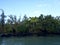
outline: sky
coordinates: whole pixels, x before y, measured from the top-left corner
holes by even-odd
[[[53,16],[60,16],[60,0],[0,0],[0,9],[2,9],[3,9],[6,16],[10,15],[13,14],[11,15],[16,15],[17,17],[21,16],[22,17],[26,14],[28,17],[32,17],[37,16],[37,17],[41,15],[39,14],[50,15],[51,14]],[[1,12],[1,10],[0,11]],[[0,14],[1,14],[1,13],[0,13]]]

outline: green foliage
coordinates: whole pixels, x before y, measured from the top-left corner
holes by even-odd
[[[37,33],[38,34],[38,33],[43,33],[44,34],[45,32],[48,32],[48,33],[60,33],[60,17],[58,16],[57,17],[54,17],[50,15],[44,16],[42,13],[39,17],[29,17],[29,18],[25,14],[22,21],[21,21],[21,17],[20,16],[18,20],[16,16],[11,15],[9,16],[9,19],[7,19],[7,22],[4,25],[5,25],[4,30],[3,32],[7,33],[8,35],[9,33],[13,33],[13,30],[15,30],[15,33]],[[0,29],[2,29],[2,27],[1,27],[1,23],[0,23]],[[0,21],[0,22],[2,22]],[[1,20],[1,19],[0,19]],[[1,32],[1,31],[0,32]]]

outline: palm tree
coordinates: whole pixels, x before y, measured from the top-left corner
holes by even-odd
[[[2,12],[1,17],[1,21],[2,25],[1,23],[2,31],[4,31],[4,29],[5,19],[3,19],[7,16],[4,15],[4,10],[2,9],[0,9]]]

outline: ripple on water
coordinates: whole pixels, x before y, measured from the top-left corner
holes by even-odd
[[[24,37],[22,38],[14,37],[12,38],[5,38],[2,40],[2,44],[0,45],[60,45],[60,37]]]

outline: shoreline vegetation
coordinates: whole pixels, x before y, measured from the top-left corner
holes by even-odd
[[[45,16],[42,14],[41,13],[39,17],[34,16],[36,17],[27,17],[26,14],[24,15],[23,19],[21,19],[21,15],[17,20],[17,17],[14,15],[9,15],[7,20],[4,18],[8,16],[5,16],[4,12],[1,8],[2,12],[2,13],[0,17],[0,37],[6,37],[17,36],[18,38],[18,36],[22,37],[27,36],[43,36],[56,35],[60,35],[60,16],[53,17],[52,15],[47,15]]]

